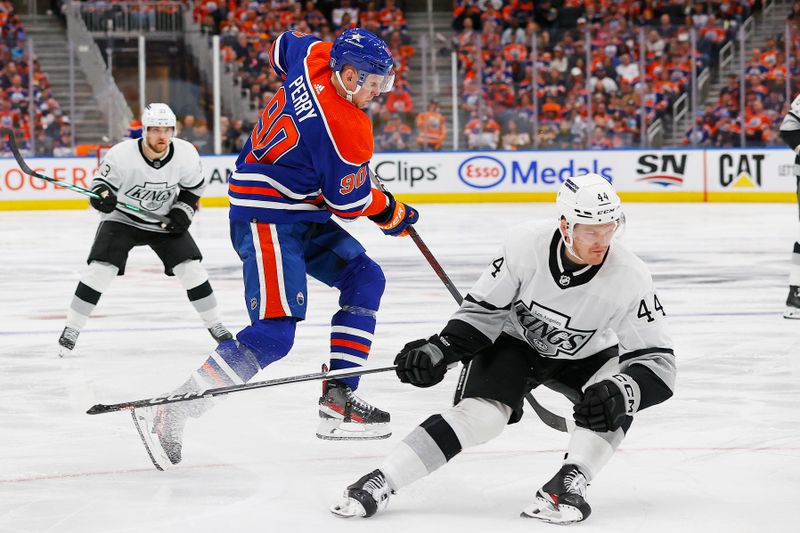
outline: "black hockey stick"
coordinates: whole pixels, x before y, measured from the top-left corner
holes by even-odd
[[[209,389],[202,391],[164,397],[158,397],[113,404],[97,404],[87,410],[87,414],[92,415],[174,403],[214,397],[240,391],[270,387],[279,385],[309,381],[346,378],[394,370],[397,366],[393,366],[370,368],[360,368],[356,370],[351,370],[320,372],[286,377]]]
[[[444,285],[459,305],[463,302],[463,298],[459,291],[439,263],[413,226],[409,226],[406,231]],[[389,192],[378,175],[369,169],[370,176],[372,181],[379,189],[385,193]]]
[[[7,136],[12,153],[19,166],[22,171],[31,176],[53,183],[57,185],[74,191],[89,197],[97,199],[101,198],[97,193],[79,186],[49,177],[35,171],[26,163],[21,154],[18,147],[13,130],[8,128],[2,128],[0,131],[0,136]],[[161,215],[159,215],[130,204],[119,202],[115,205],[137,213],[140,213],[161,222],[163,227],[171,222],[169,218]]]
[[[413,226],[408,226],[407,232],[442,282],[459,305],[463,302],[463,298],[461,294],[432,253]],[[539,403],[529,391],[525,397],[533,409],[542,421],[547,425],[552,428],[562,432],[568,432],[569,430],[567,422],[564,418],[550,411]],[[370,176],[373,183],[380,188],[383,192],[389,193],[379,176],[370,169],[369,170]]]

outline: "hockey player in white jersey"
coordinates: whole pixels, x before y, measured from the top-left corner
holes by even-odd
[[[588,174],[567,179],[557,194],[560,217],[558,228],[528,224],[516,228],[440,334],[408,343],[394,360],[400,380],[424,388],[440,383],[450,365],[464,363],[453,407],[426,419],[374,470],[347,487],[341,500],[330,508],[335,515],[368,517],[384,509],[392,494],[447,463],[463,449],[497,438],[506,425],[521,420],[524,394],[541,384],[564,395],[574,404],[575,429],[571,433],[567,454],[556,474],[540,487],[521,516],[561,524],[583,521],[591,514],[586,489],[619,447],[637,412],[667,400],[673,393],[676,369],[672,343],[665,326],[665,314],[646,265],[614,237],[625,223],[618,196],[609,182],[597,174]]]
[[[191,235],[187,231],[206,185],[197,151],[189,142],[175,138],[176,117],[167,104],[153,103],[146,107],[142,115],[143,135],[141,139],[124,140],[110,149],[94,174],[90,189],[101,197],[90,199],[91,206],[104,213],[87,261],[88,265],[79,282],[67,313],[66,325],[59,339],[59,356],[63,357],[74,349],[79,334],[102,295],[115,277],[123,275],[129,252],[133,247],[147,245],[156,253],[163,263],[166,275],[178,277],[190,300],[214,339],[218,342],[232,338],[231,333],[222,325],[215,296],[202,263],[202,255]],[[171,223],[163,224],[139,212],[133,213],[119,206],[118,202],[140,206],[143,210],[168,217]]]
[[[784,118],[780,127],[780,135],[783,140],[795,153],[794,171],[797,182],[798,203],[800,206],[800,95],[798,95],[791,104],[789,111]],[[798,237],[793,246],[793,250],[789,278],[789,292],[786,302],[786,307],[783,317],[789,319],[800,319],[800,228],[799,226]]]

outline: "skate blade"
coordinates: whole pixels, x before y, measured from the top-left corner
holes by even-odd
[[[157,438],[153,439],[153,435],[149,430],[149,421],[144,417],[138,414],[135,409],[131,409],[131,413],[134,424],[147,453],[152,463],[157,470],[163,471],[172,465],[167,455]]]
[[[316,434],[318,438],[325,440],[377,440],[389,438],[392,434],[389,424],[384,423],[380,424],[364,424],[352,422],[344,422],[337,419],[321,419]]]
[[[783,318],[788,319],[796,319],[800,320],[800,308],[792,307],[788,307],[784,310]]]
[[[341,501],[331,506],[329,509],[331,513],[341,518],[366,517],[366,512],[362,504],[353,498],[343,497]]]
[[[72,350],[62,346],[59,346],[58,357],[60,358],[64,358],[64,357],[73,353],[74,349],[72,349]]]
[[[584,517],[580,510],[570,505],[560,505],[556,506],[549,502],[537,498],[535,502],[524,509],[520,515],[521,517],[535,519],[548,523],[562,525],[567,525],[582,521]]]

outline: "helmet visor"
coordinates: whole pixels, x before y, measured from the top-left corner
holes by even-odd
[[[395,76],[393,72],[387,75],[373,74],[366,74],[363,78],[363,82],[359,84],[362,88],[371,91],[376,91],[379,93],[385,93],[391,91],[394,84]]]

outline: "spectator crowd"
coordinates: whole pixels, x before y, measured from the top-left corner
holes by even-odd
[[[24,27],[11,2],[6,0],[0,0],[0,127],[13,129],[18,144],[22,150],[31,152],[35,144],[35,155],[66,155],[71,153],[72,143],[70,118],[64,114],[58,101],[53,97],[48,79],[35,59],[31,65],[27,51],[27,37]],[[11,153],[6,141],[3,137],[0,141],[0,154]]]
[[[469,148],[607,148],[638,145],[644,129],[658,119],[671,117],[676,99],[689,90],[693,56],[696,74],[717,64],[721,48],[735,36],[737,30],[759,5],[753,0],[694,2],[687,0],[611,0],[590,1],[562,0],[455,0],[453,27],[462,78],[460,111],[466,125],[464,131]],[[692,28],[696,37],[696,48],[692,48]]]
[[[671,124],[676,101],[691,91],[691,77],[718,66],[722,47],[734,40],[746,19],[761,9],[760,0],[539,0],[454,0],[452,23],[460,83],[458,109],[462,136],[468,149],[527,149],[534,148],[601,149],[639,145],[650,125],[659,119]],[[291,30],[314,34],[330,42],[346,29],[360,25],[384,38],[395,57],[396,83],[392,91],[375,99],[367,110],[373,121],[377,151],[441,150],[448,135],[448,122],[435,99],[425,103],[407,81],[409,68],[420,56],[411,41],[401,0],[202,0],[186,5],[204,32],[221,36],[223,61],[233,72],[253,111],[265,107],[282,83],[269,65],[269,46],[282,31]],[[749,147],[779,143],[776,132],[789,103],[786,96],[800,93],[800,76],[795,58],[800,57],[800,2],[795,1],[789,19],[788,43],[782,25],[764,45],[750,50],[743,75],[731,75],[715,100],[698,111],[685,135],[684,144],[703,146],[738,146],[743,136]],[[41,155],[64,153],[71,147],[71,123],[51,93],[47,78],[35,60],[31,70],[26,53],[26,33],[10,1],[0,0],[0,126],[13,128],[21,145]],[[213,140],[205,116],[181,116],[180,134],[205,154],[213,151]],[[222,117],[223,152],[239,152],[253,125],[241,118]],[[160,9],[143,7],[134,13],[149,25],[157,14],[175,15],[174,2],[166,2]],[[115,16],[113,0],[85,10],[96,18]]]

